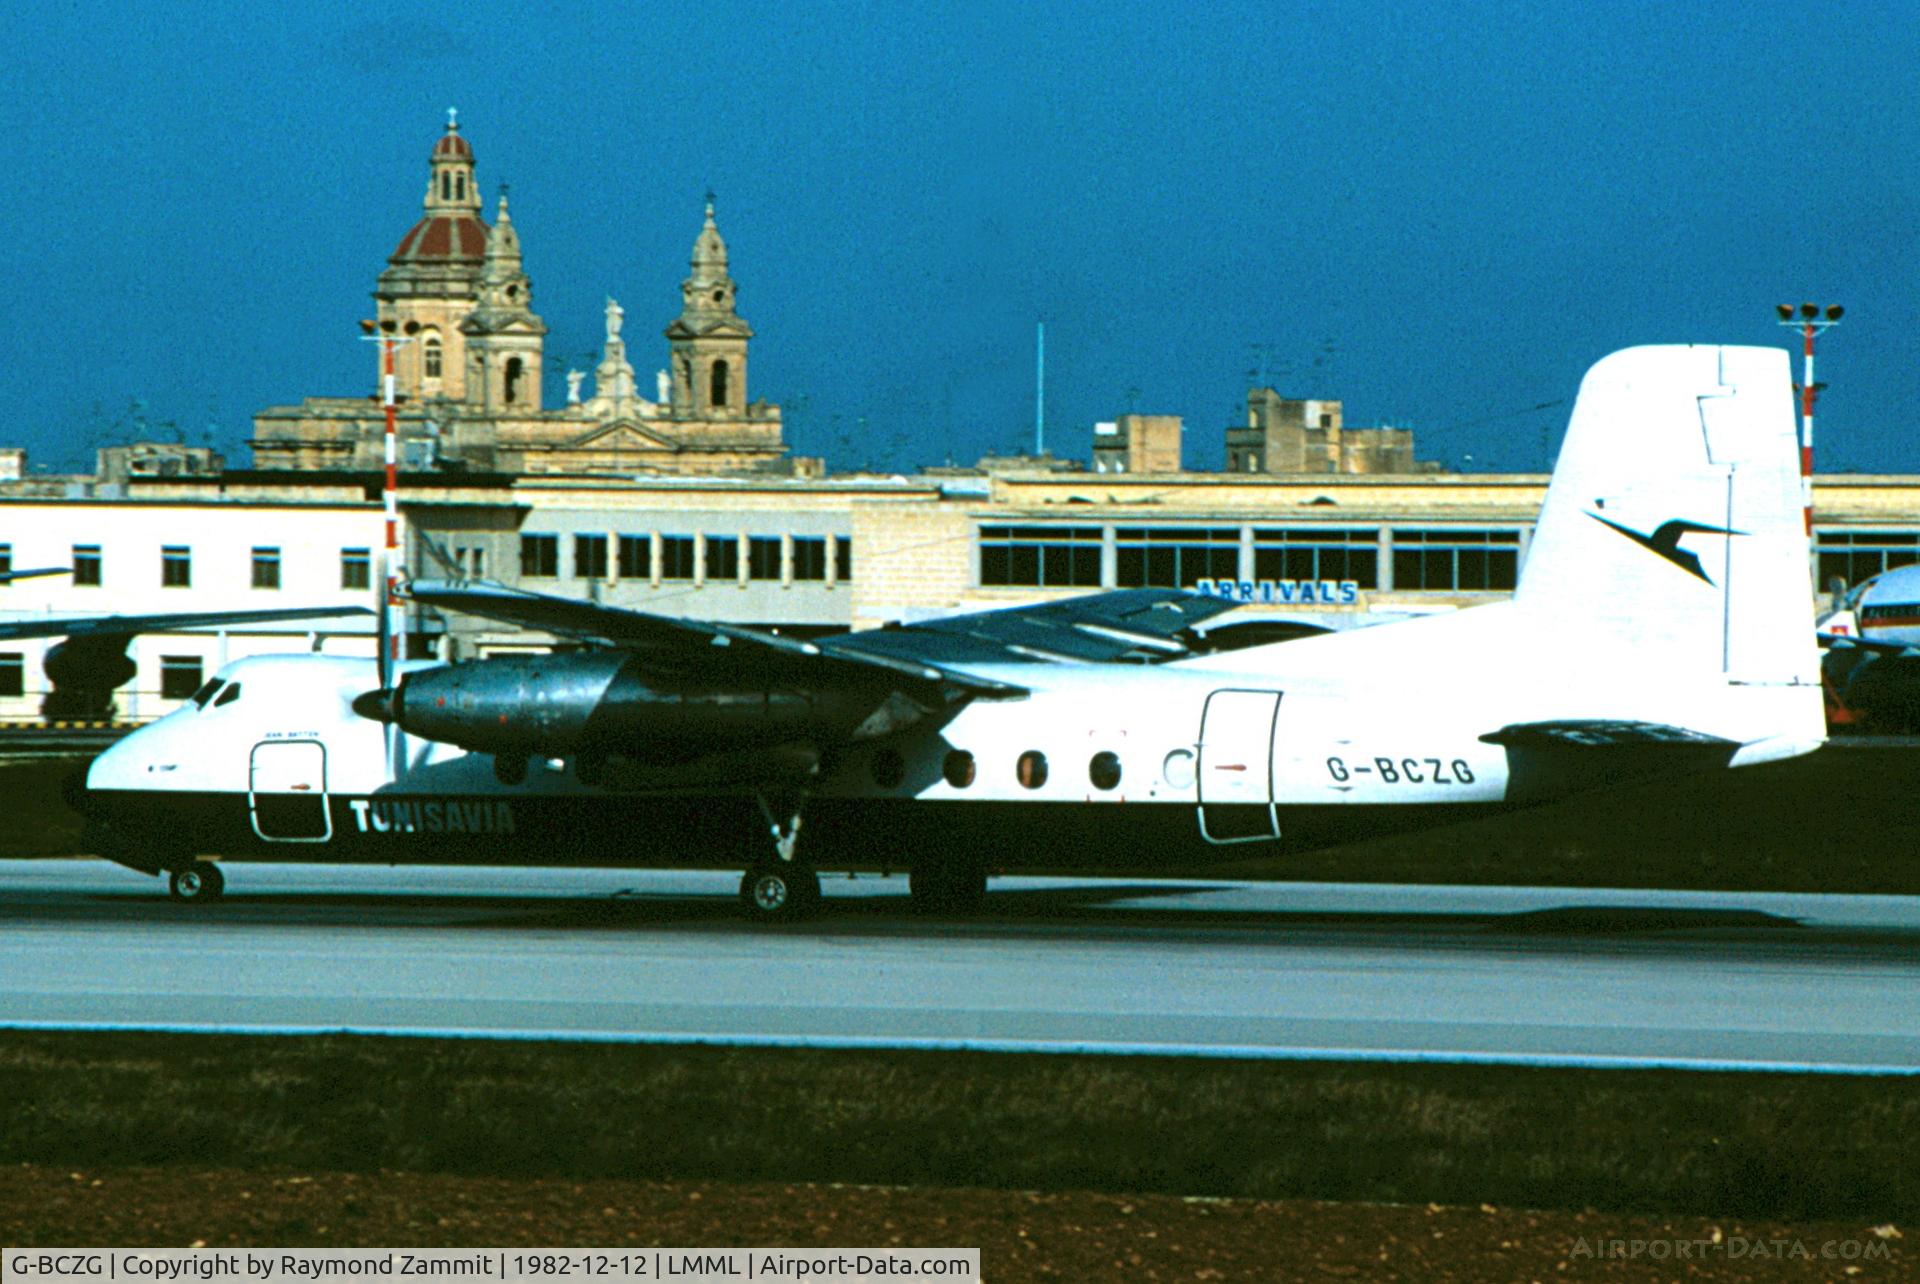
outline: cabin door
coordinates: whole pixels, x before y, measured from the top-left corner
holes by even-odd
[[[1199,823],[1203,839],[1216,844],[1277,840],[1280,832],[1273,798],[1272,757],[1280,692],[1223,689],[1212,693],[1204,705],[1198,756]]]
[[[250,775],[250,805],[253,828],[258,836],[266,841],[324,843],[332,837],[326,785],[326,751],[318,740],[260,742],[252,751]]]

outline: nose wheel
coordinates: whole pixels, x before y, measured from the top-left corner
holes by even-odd
[[[806,866],[770,863],[748,869],[742,877],[740,895],[743,907],[750,918],[763,922],[787,922],[803,917],[816,906],[820,898],[819,881],[814,871]]]
[[[224,878],[216,865],[202,862],[197,863],[172,871],[169,876],[169,895],[173,900],[191,903],[205,903],[219,899],[224,890]]]
[[[777,809],[764,794],[755,795],[772,841],[773,852],[757,856],[741,878],[740,895],[743,908],[750,918],[762,922],[786,922],[807,916],[817,907],[821,895],[817,873],[796,855],[804,796],[786,798]]]

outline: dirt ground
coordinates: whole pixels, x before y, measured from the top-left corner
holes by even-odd
[[[1778,1224],[1677,1217],[1468,1208],[999,1191],[696,1182],[526,1181],[390,1172],[362,1174],[134,1169],[76,1171],[21,1163],[0,1168],[0,1244],[12,1246],[373,1246],[980,1247],[985,1280],[1272,1281],[1340,1279],[1450,1281],[1607,1280],[1875,1280],[1920,1278],[1920,1257],[1898,1227],[1835,1223]]]

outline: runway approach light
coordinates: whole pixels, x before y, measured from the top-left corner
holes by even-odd
[[[1800,314],[1803,319],[1811,321],[1817,318],[1819,314],[1819,309],[1817,305],[1812,303],[1804,303],[1800,305]]]
[[[375,326],[374,320],[363,319],[359,321],[359,325],[363,332],[369,335],[373,333]]]
[[[1843,316],[1844,309],[1841,305],[1832,305],[1825,308],[1825,316],[1828,321],[1832,322],[1837,321]]]
[[[1792,322],[1794,315],[1794,308],[1790,305],[1777,305],[1776,309],[1782,322]],[[363,326],[370,327],[371,323],[367,322],[362,322]]]

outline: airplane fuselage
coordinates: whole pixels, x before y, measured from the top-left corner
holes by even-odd
[[[1416,648],[1431,633],[1436,663],[1386,662],[1356,691],[1351,656],[1358,638],[1301,640],[1170,666],[1005,665],[986,675],[1031,692],[1018,699],[969,701],[950,717],[831,752],[804,778],[775,778],[710,757],[683,766],[617,760],[583,783],[577,760],[540,760],[514,785],[497,780],[492,756],[406,735],[355,713],[352,704],[377,684],[372,662],[328,657],[258,657],[227,667],[215,692],[123,740],[98,759],[89,776],[90,808],[126,863],[165,869],[187,854],[303,860],[732,866],[759,860],[791,799],[805,795],[800,852],[814,866],[895,867],[960,852],[1000,869],[1123,869],[1219,861],[1326,845],[1548,800],[1600,783],[1545,766],[1481,738],[1490,727],[1580,713],[1562,683],[1449,681],[1442,658],[1462,643],[1463,616],[1382,627]],[[1639,692],[1592,688],[1592,709],[1672,712],[1675,694],[1645,685]],[[1475,628],[1492,639],[1505,627],[1494,609]],[[1712,725],[1715,711],[1696,706],[1691,722]]]

